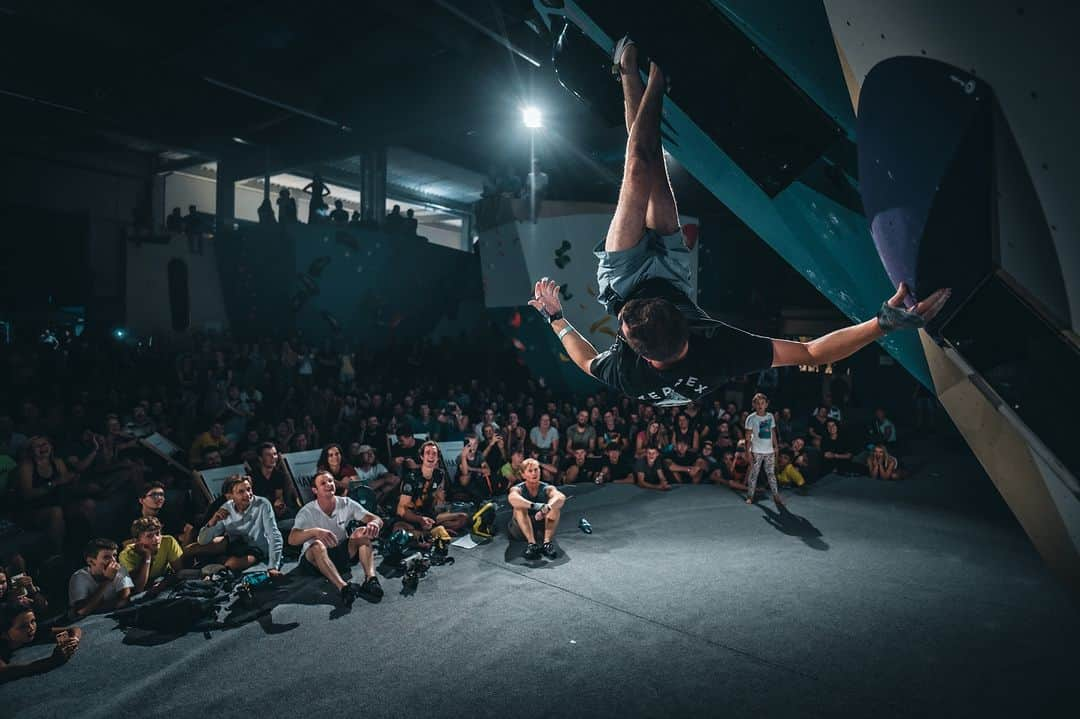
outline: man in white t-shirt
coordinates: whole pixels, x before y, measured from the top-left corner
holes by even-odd
[[[109,611],[123,607],[128,603],[134,584],[128,573],[118,561],[118,545],[109,539],[93,539],[87,546],[83,554],[88,566],[76,571],[69,580],[69,599],[70,613],[73,618],[81,618],[98,611]]]
[[[745,424],[746,450],[748,469],[746,504],[753,504],[759,470],[764,467],[774,502],[777,506],[784,505],[780,497],[775,472],[776,457],[778,452],[777,425],[775,417],[767,411],[768,399],[763,393],[756,393],[751,401],[755,412],[748,415]]]
[[[350,608],[358,593],[377,601],[384,595],[376,574],[371,542],[380,535],[383,525],[382,520],[348,497],[336,496],[336,485],[330,472],[320,472],[313,478],[312,489],[315,499],[302,507],[298,512],[288,538],[289,544],[295,546],[302,545],[299,569],[310,574],[321,574],[340,591],[343,605]],[[365,574],[364,584],[348,583],[340,576],[358,559]]]

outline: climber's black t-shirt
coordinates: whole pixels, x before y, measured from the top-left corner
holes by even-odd
[[[613,345],[592,360],[590,371],[598,380],[627,395],[660,406],[671,406],[687,404],[717,389],[732,378],[771,367],[773,360],[772,339],[748,333],[712,318],[667,280],[655,278],[639,284],[627,299],[658,297],[672,301],[688,320],[690,336],[688,354],[675,365],[665,370],[657,370],[633,351],[620,334]]]

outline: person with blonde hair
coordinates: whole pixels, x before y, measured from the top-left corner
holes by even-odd
[[[867,458],[867,468],[869,476],[874,479],[893,480],[898,480],[902,478],[902,473],[899,467],[899,462],[897,458],[889,453],[885,444],[880,443],[875,445],[872,451]]]
[[[744,427],[746,432],[745,443],[748,471],[746,504],[753,504],[759,471],[764,468],[775,505],[783,505],[779,492],[775,470],[776,461],[779,448],[775,417],[767,411],[768,399],[763,393],[756,393],[751,401],[755,411],[746,418]]]
[[[512,539],[524,540],[528,543],[523,555],[528,560],[538,559],[541,555],[554,560],[559,554],[553,543],[561,513],[561,509],[566,500],[566,496],[553,485],[542,481],[540,464],[536,459],[528,458],[521,463],[522,481],[509,488],[508,500],[513,510],[513,515],[508,527],[508,531]],[[542,546],[537,540],[542,537]]]

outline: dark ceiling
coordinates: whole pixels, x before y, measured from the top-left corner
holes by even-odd
[[[483,173],[491,164],[510,165],[526,173],[530,140],[520,118],[520,105],[531,101],[545,110],[545,130],[537,137],[537,154],[551,178],[553,194],[577,200],[615,200],[626,135],[621,127],[611,127],[557,84],[550,64],[552,37],[528,27],[533,14],[530,0],[382,0],[320,5],[317,11],[300,2],[223,0],[169,5],[169,11],[145,3],[19,2],[0,0],[0,59],[9,71],[0,82],[0,110],[8,138],[30,137],[54,143],[110,142],[145,150],[174,150],[201,158],[231,161],[243,177],[335,160],[377,144],[402,146]],[[676,167],[672,176],[685,212],[704,212],[717,201]],[[542,63],[538,69],[476,27],[485,28]]]

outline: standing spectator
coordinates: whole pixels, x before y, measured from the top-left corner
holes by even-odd
[[[183,231],[184,223],[180,207],[174,207],[166,219],[166,231],[171,233],[175,232],[178,233]]]
[[[404,218],[401,214],[401,210],[400,205],[395,204],[390,213],[387,214],[384,220],[384,229],[389,234],[399,234],[403,228]]]
[[[779,449],[775,419],[771,413],[767,412],[768,400],[764,394],[758,392],[751,400],[755,411],[746,418],[744,425],[746,432],[746,457],[749,468],[748,485],[746,503],[753,504],[759,470],[764,467],[774,503],[779,506],[784,504],[780,497],[775,473],[776,457]]]
[[[313,225],[322,223],[326,215],[326,206],[324,198],[330,195],[331,191],[323,181],[320,175],[316,173],[312,179],[301,191],[311,194],[311,199],[309,203],[309,216],[308,223]]]
[[[203,254],[203,238],[204,228],[201,219],[198,214],[196,205],[190,205],[188,215],[183,218],[183,223],[184,231],[188,238],[189,244],[189,251],[193,254]]]
[[[414,210],[410,208],[406,211],[406,215],[403,224],[403,234],[406,236],[410,236],[414,237],[418,235],[418,221],[414,216]]]
[[[340,226],[344,226],[348,224],[349,220],[349,213],[344,209],[342,200],[335,200],[334,205],[335,209],[330,212],[329,217],[331,223]]]
[[[278,222],[283,225],[294,224],[298,223],[298,213],[296,201],[291,195],[290,191],[286,188],[282,188],[279,192],[279,196],[276,202],[278,209]]]

